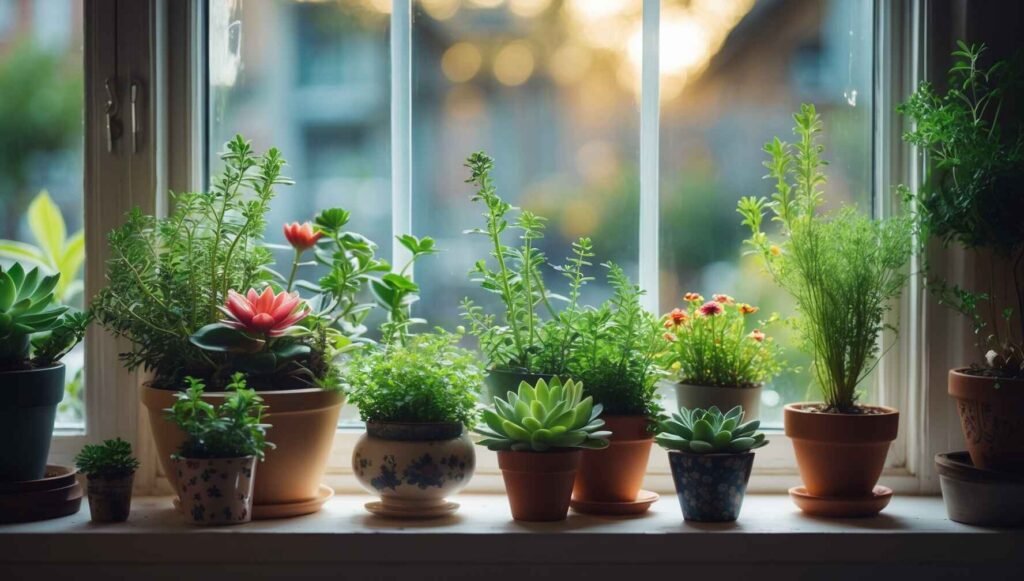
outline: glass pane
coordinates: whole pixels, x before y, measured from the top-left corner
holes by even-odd
[[[379,255],[391,259],[389,45],[387,3],[344,0],[322,3],[277,0],[244,3],[237,0],[211,0],[209,7],[209,92],[210,172],[215,175],[222,165],[217,155],[226,141],[239,133],[252,140],[257,151],[278,146],[288,163],[285,172],[297,184],[279,188],[269,218],[268,241],[285,244],[281,227],[286,222],[311,220],[319,209],[341,206],[352,213],[351,228],[377,242]],[[346,405],[344,418],[354,417],[354,410]],[[283,253],[278,260],[291,259]]]
[[[662,91],[661,168],[661,311],[680,305],[683,292],[728,293],[765,311],[793,315],[793,302],[773,284],[753,257],[742,257],[741,242],[747,235],[734,208],[741,195],[770,195],[772,185],[764,180],[762,144],[775,136],[792,142],[792,115],[803,101],[815,103],[824,120],[826,157],[829,162],[826,196],[832,206],[846,202],[870,213],[872,197],[872,3],[835,0],[757,2],[750,0],[696,0],[663,2],[661,74]],[[809,391],[808,357],[800,352],[788,327],[776,325],[773,332],[785,346],[790,364],[803,368],[803,373],[788,372],[765,388],[762,399],[762,421],[780,426],[782,404],[821,397]]]
[[[62,279],[56,291],[60,300],[79,309],[83,307],[82,287],[84,248],[73,242],[83,235],[83,107],[82,0],[0,0],[0,240],[0,263],[6,268],[15,259],[50,272],[61,272]],[[81,344],[65,357],[67,383],[65,397],[59,408],[57,428],[83,428],[84,422],[82,370],[85,350]]]
[[[471,190],[463,164],[468,154],[483,149],[495,159],[494,179],[499,194],[511,203],[549,218],[542,247],[550,263],[563,264],[578,236],[592,236],[597,256],[592,274],[598,278],[585,290],[584,301],[594,305],[610,294],[598,262],[616,261],[635,281],[638,255],[639,68],[633,47],[640,29],[641,0],[624,0],[616,2],[530,0],[486,1],[421,0],[414,4],[413,55],[413,223],[415,234],[434,236],[443,253],[424,259],[416,276],[423,289],[418,315],[449,329],[461,323],[459,303],[464,296],[490,308],[498,300],[469,279],[468,272],[475,261],[489,256],[486,239],[461,233],[482,224],[481,208],[470,201]],[[565,279],[549,269],[548,280],[554,292],[561,292]]]

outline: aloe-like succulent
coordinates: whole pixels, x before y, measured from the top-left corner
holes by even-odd
[[[682,408],[668,419],[659,423],[660,431],[654,438],[665,449],[696,453],[740,453],[759,448],[767,444],[763,433],[757,432],[760,422],[756,420],[743,423],[744,412],[741,406],[736,406],[724,414],[714,405],[708,409],[691,409]]]
[[[54,303],[54,290],[59,280],[59,274],[47,276],[42,275],[37,267],[26,272],[19,262],[15,264],[5,271],[0,267],[0,367],[16,365],[28,360],[30,355],[30,337],[35,334],[53,330],[60,325],[61,316],[68,308]]]
[[[498,452],[504,450],[542,452],[559,448],[579,448],[600,449],[608,446],[609,431],[600,431],[605,422],[599,418],[602,411],[602,405],[594,405],[592,397],[582,398],[583,384],[568,379],[564,384],[556,376],[549,384],[542,379],[538,381],[535,387],[524,381],[519,386],[518,393],[509,391],[506,399],[494,397],[494,410],[484,410],[482,415],[485,425],[477,428],[476,432],[485,437],[478,443]]]

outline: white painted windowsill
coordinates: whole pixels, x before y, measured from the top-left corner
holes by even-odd
[[[880,516],[867,519],[829,520],[805,516],[783,495],[747,495],[739,522],[728,524],[684,523],[675,496],[663,496],[647,515],[625,519],[572,514],[562,523],[520,523],[511,520],[504,495],[461,495],[454,499],[462,505],[456,516],[432,521],[394,521],[372,517],[363,508],[370,496],[344,495],[333,498],[320,513],[304,517],[217,528],[196,527],[185,523],[166,497],[135,498],[129,522],[115,525],[91,525],[86,504],[78,515],[50,521],[0,526],[0,571],[62,574],[90,567],[153,579],[176,578],[214,568],[228,577],[277,572],[287,575],[341,573],[386,578],[434,572],[424,578],[502,578],[520,575],[543,576],[543,572],[631,570],[692,575],[695,571],[756,573],[763,578],[802,572],[828,572],[831,578],[861,578],[866,572],[925,574],[926,578],[980,571],[998,578],[1024,565],[1024,531],[1000,531],[961,525],[948,520],[940,497],[897,496]]]

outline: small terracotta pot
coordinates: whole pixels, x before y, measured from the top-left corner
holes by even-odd
[[[690,409],[699,408],[706,409],[716,405],[724,413],[738,405],[742,406],[745,413],[744,420],[749,421],[759,418],[761,395],[764,387],[760,385],[748,388],[693,385],[684,383],[675,383],[678,406]]]
[[[288,517],[318,511],[322,504],[311,502],[319,497],[321,484],[333,443],[341,407],[345,400],[344,394],[315,388],[306,389],[258,392],[269,409],[264,416],[265,422],[273,426],[267,430],[267,440],[276,446],[267,450],[265,460],[261,462],[259,479],[255,482],[254,501],[255,505],[295,505],[297,510],[284,512]],[[177,485],[171,457],[184,441],[185,435],[177,426],[166,419],[166,410],[175,402],[175,391],[143,386],[141,399],[147,409],[150,425],[162,467],[172,485]],[[222,391],[203,394],[203,400],[218,405],[229,395]]]
[[[678,498],[685,520],[701,522],[729,522],[737,520],[744,498],[754,459],[754,453],[750,452],[735,454],[699,454],[677,451],[669,451],[669,462]]]
[[[381,504],[370,511],[388,516],[417,518],[443,516],[454,512],[454,506],[446,502],[446,497],[455,494],[467,485],[475,470],[475,448],[470,436],[459,423],[418,423],[372,422],[367,424],[367,431],[356,443],[353,453],[352,465],[355,476],[364,489],[381,497]]]
[[[87,491],[91,520],[98,523],[105,523],[122,522],[127,521],[130,511],[134,473],[118,478],[110,478],[87,476]]]
[[[870,497],[881,474],[890,445],[897,435],[899,412],[893,408],[874,406],[880,413],[868,414],[842,414],[814,412],[806,409],[821,404],[807,403],[788,404],[784,408],[784,421],[785,433],[792,441],[801,476],[808,494],[820,497]]]
[[[239,524],[251,521],[253,504],[253,487],[256,458],[252,456],[233,458],[203,459],[174,458],[174,465],[183,516],[191,523],[204,526],[213,526]]]
[[[576,475],[582,456],[582,451],[577,449],[563,451],[545,452],[531,452],[501,451],[497,453],[499,466],[502,471],[513,519],[523,521],[558,521],[566,519]]]
[[[653,436],[648,429],[650,422],[646,416],[603,416],[606,429],[612,432],[609,447],[599,450],[583,450],[582,457],[573,490],[573,499],[588,502],[635,502],[643,481],[649,459]]]
[[[1001,379],[972,375],[965,369],[950,370],[948,382],[948,393],[956,400],[962,428],[973,465],[979,469],[1024,472],[1024,380]]]

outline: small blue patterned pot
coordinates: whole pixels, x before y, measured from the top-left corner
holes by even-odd
[[[685,520],[703,522],[729,522],[737,520],[745,494],[754,459],[754,452],[735,454],[696,454],[670,450],[668,456],[677,494]]]

